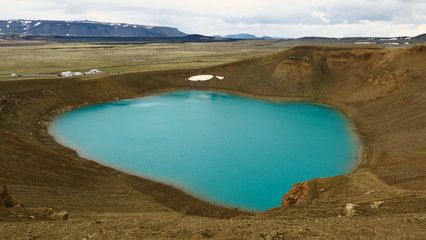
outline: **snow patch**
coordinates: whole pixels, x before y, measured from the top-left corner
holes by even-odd
[[[9,28],[9,25],[5,26],[8,28]]]
[[[41,24],[41,22],[37,22],[36,25],[35,23],[33,27],[35,27]]]
[[[224,76],[216,76],[217,79],[222,80],[224,79]]]
[[[211,75],[195,75],[197,76],[193,76],[187,79],[190,81],[206,81],[210,80],[215,76]]]
[[[13,23],[11,22],[13,21],[8,21],[9,24]]]
[[[376,42],[355,42],[355,44],[362,44],[360,45],[369,44],[376,44]]]

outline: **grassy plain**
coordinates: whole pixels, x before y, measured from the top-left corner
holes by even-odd
[[[0,80],[12,80],[34,78],[33,77],[10,78],[11,73],[26,75],[49,74],[56,74],[63,71],[87,71],[93,68],[98,68],[105,73],[122,72],[138,72],[177,69],[190,69],[206,67],[262,56],[302,45],[334,45],[338,43],[331,41],[301,41],[295,40],[291,41],[277,40],[251,40],[247,41],[198,43],[141,43],[131,42],[127,44],[119,43],[61,43],[41,42],[30,46],[20,43],[14,46],[12,44],[0,46]],[[348,45],[354,43],[340,41],[338,45]]]
[[[52,43],[35,46],[10,46],[0,47],[0,67],[0,76],[8,76],[13,73],[28,75],[33,75],[38,73],[49,74],[55,74],[64,71],[87,71],[93,68],[101,69],[104,73],[146,71],[176,69],[185,69],[206,67],[259,56],[287,49],[289,46],[281,41],[243,41],[237,42],[193,43],[167,43],[133,44],[123,45],[88,43]]]

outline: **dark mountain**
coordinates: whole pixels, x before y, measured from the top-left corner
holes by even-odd
[[[426,33],[424,34],[422,34],[417,36],[412,39],[414,39],[418,41],[426,41]]]
[[[0,20],[0,35],[11,35],[15,34],[20,35],[55,36],[85,36],[108,37],[181,37],[187,35],[175,28],[140,25],[120,23],[112,23],[88,21],[61,21],[39,20]]]
[[[229,39],[236,39],[241,40],[248,39],[246,40],[263,39],[284,39],[282,38],[276,38],[267,36],[259,37],[256,36],[251,34],[245,33],[241,33],[237,34],[234,34],[222,36],[218,35],[214,35],[213,37]]]
[[[259,38],[254,35],[249,34],[245,33],[240,33],[238,34],[228,35],[224,36],[224,38],[239,39],[257,39]]]
[[[80,36],[42,36],[28,35],[24,36],[12,35],[0,35],[0,39],[13,40],[43,41],[63,43],[86,42],[92,42],[112,44],[136,44],[159,43],[173,43],[196,42],[229,42],[238,41],[235,39],[221,39],[200,35],[195,34],[193,35],[187,35],[180,37],[116,37]]]

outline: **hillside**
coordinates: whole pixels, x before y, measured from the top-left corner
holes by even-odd
[[[26,35],[49,36],[85,36],[108,37],[181,37],[186,35],[175,28],[139,25],[135,24],[116,23],[112,23],[89,21],[58,21],[36,20],[0,20],[0,35]]]
[[[311,46],[299,47],[262,57],[204,69],[104,75],[89,79],[84,77],[22,81],[0,81],[0,176],[5,179],[7,189],[0,185],[4,205],[0,207],[0,217],[5,223],[0,226],[1,237],[12,239],[36,238],[45,239],[90,239],[206,239],[425,239],[426,199],[426,114],[426,45],[406,49],[390,50],[372,46],[358,47],[317,47]],[[282,206],[256,215],[216,206],[190,196],[175,188],[115,170],[78,156],[76,152],[57,143],[48,132],[49,122],[61,112],[92,104],[151,95],[157,93],[189,89],[223,91],[250,97],[275,101],[298,100],[322,103],[338,108],[352,120],[363,144],[358,165],[351,174],[327,178],[319,178],[295,185],[285,197]],[[46,209],[36,210],[40,207],[52,207],[55,211],[66,210],[70,213],[68,222],[46,221]],[[191,82],[184,79],[197,74],[210,74],[224,76],[225,80],[214,80],[203,82]],[[348,206],[352,206],[355,212],[348,212]]]

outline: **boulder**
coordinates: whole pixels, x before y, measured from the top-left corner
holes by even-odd
[[[373,202],[370,204],[371,208],[378,208],[385,202],[383,201],[375,201],[377,202]]]
[[[347,203],[345,206],[344,210],[344,214],[347,216],[352,216],[356,215],[356,210],[355,208],[357,205],[351,203]]]

